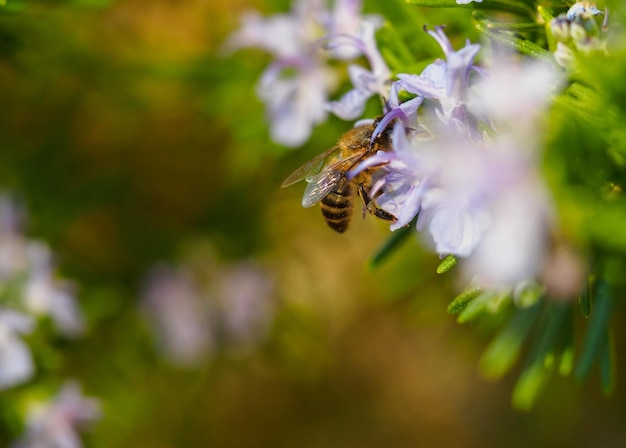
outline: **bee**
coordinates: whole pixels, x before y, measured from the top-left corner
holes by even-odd
[[[372,137],[379,120],[355,127],[343,134],[338,140],[336,145],[303,165],[286,178],[281,187],[287,187],[303,179],[308,182],[302,201],[302,207],[309,208],[320,202],[322,215],[330,228],[340,233],[346,232],[351,220],[355,196],[359,195],[369,213],[384,220],[395,222],[396,217],[378,207],[370,196],[369,192],[373,184],[372,177],[379,166],[370,167],[349,179],[348,172],[358,164],[372,156],[379,150],[388,151],[392,149],[391,138],[391,131],[387,129],[381,133],[372,141]]]

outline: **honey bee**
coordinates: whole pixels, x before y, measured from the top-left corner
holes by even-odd
[[[359,163],[374,155],[378,150],[387,151],[391,150],[391,130],[387,129],[381,133],[372,141],[372,137],[379,120],[373,122],[355,127],[341,136],[335,146],[314,158],[296,170],[282,182],[282,187],[287,187],[303,179],[308,182],[302,201],[302,207],[309,208],[320,202],[322,215],[330,228],[340,233],[345,232],[351,220],[355,195],[359,195],[369,213],[384,220],[395,222],[395,217],[377,206],[369,194],[372,184],[372,176],[380,166],[373,166],[348,179],[347,173]]]

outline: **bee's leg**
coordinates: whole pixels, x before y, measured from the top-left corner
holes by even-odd
[[[365,205],[368,212],[373,215],[381,219],[394,222],[397,221],[396,217],[382,209],[378,207],[375,203],[370,197],[365,188],[363,184],[358,184],[358,192]]]

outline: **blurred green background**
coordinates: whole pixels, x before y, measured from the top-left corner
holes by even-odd
[[[287,10],[288,1],[151,0],[10,1],[0,16],[0,177],[3,187],[22,198],[29,212],[27,234],[49,241],[58,257],[59,272],[78,283],[78,296],[90,326],[87,335],[74,341],[54,339],[33,348],[39,368],[33,384],[51,388],[67,377],[80,379],[88,395],[101,399],[105,417],[83,436],[88,447],[374,447],[387,446],[524,447],[528,446],[615,447],[626,445],[626,397],[621,387],[609,398],[602,396],[595,378],[581,387],[570,378],[552,380],[532,412],[524,414],[511,410],[510,395],[516,372],[495,383],[482,378],[476,365],[493,328],[459,326],[445,308],[460,288],[453,275],[439,276],[434,272],[439,260],[411,240],[375,271],[366,262],[389,235],[385,224],[372,219],[355,219],[349,232],[340,236],[327,229],[317,209],[301,209],[302,185],[280,190],[280,182],[297,166],[329,147],[351,124],[332,119],[317,128],[304,148],[289,151],[270,142],[262,104],[255,98],[254,85],[270,57],[261,51],[243,50],[231,55],[223,52],[223,40],[238,26],[240,13],[252,7],[265,13]],[[275,316],[270,330],[250,349],[222,343],[195,368],[176,367],[161,358],[137,302],[147,274],[156,263],[189,263],[210,277],[244,261],[260,266],[272,281]],[[466,11],[410,9],[397,0],[382,6],[369,1],[365,11],[383,10],[389,20],[409,13],[421,16],[429,26],[448,22],[448,32],[460,42],[467,36],[477,41]],[[6,408],[0,438],[3,443],[19,434],[20,424]],[[436,45],[416,30],[415,47],[425,55],[439,56]],[[7,403],[34,386],[28,384],[0,394]],[[626,342],[623,330],[615,328],[618,347]]]

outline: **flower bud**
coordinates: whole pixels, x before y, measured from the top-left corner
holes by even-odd
[[[570,22],[566,17],[560,16],[553,19],[550,23],[550,28],[553,35],[557,40],[561,42],[565,42],[569,40],[571,36],[570,33]]]

